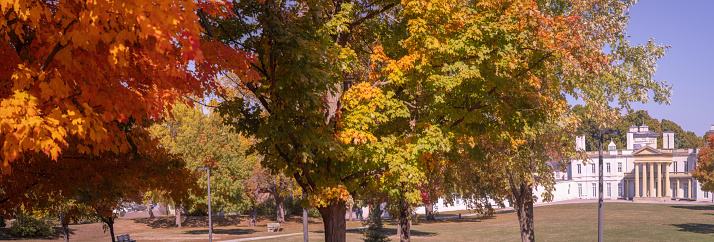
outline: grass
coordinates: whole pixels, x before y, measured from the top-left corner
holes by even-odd
[[[714,241],[714,205],[655,204],[624,203],[605,203],[605,241]],[[418,224],[412,226],[412,241],[519,241],[520,237],[517,216],[514,212],[504,212],[491,217],[465,217],[461,219],[451,219],[429,222],[422,221]],[[535,207],[535,235],[537,241],[597,241],[597,203],[585,203],[581,204],[567,204]],[[393,241],[398,241],[396,234],[396,224],[385,221],[385,231]],[[362,236],[359,231],[347,231],[347,241],[361,241]],[[302,236],[297,236],[262,241],[302,241]],[[311,234],[311,241],[322,241],[321,237],[316,234]]]
[[[714,205],[623,203],[605,203],[605,241],[712,241],[714,237]],[[474,216],[434,221],[422,221],[412,226],[412,240],[417,241],[516,241],[520,240],[517,218],[515,212],[503,212],[491,217],[482,217]],[[535,236],[538,241],[593,241],[597,239],[597,203],[582,203],[535,207]],[[117,235],[128,233],[138,241],[202,241],[207,235],[204,218],[193,218],[185,221],[185,226],[181,228],[170,227],[171,216],[152,220],[144,218],[119,219],[117,223]],[[213,237],[215,241],[302,232],[301,217],[290,217],[282,232],[268,234],[266,226],[267,220],[258,222],[259,227],[249,228],[244,217],[237,216],[215,221]],[[102,233],[101,224],[69,225],[76,232],[70,241],[109,241],[109,235]],[[309,225],[311,241],[322,241],[322,224],[319,218],[312,218]],[[398,241],[396,234],[396,223],[385,219],[385,231],[393,241]],[[347,231],[347,241],[361,241],[362,235],[360,230]],[[302,241],[302,236],[297,235],[259,241]],[[348,221],[347,229],[362,226],[358,221]],[[61,240],[61,237],[39,238],[35,241]],[[0,240],[13,238],[0,236]]]

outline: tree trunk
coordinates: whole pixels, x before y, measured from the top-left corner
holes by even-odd
[[[113,228],[114,223],[114,219],[110,217],[106,220],[106,224],[108,225],[110,231],[111,239],[112,237],[112,242],[116,242],[116,239],[114,231],[114,226]]]
[[[425,205],[426,219],[427,220],[435,220],[434,211],[434,204],[432,203],[430,203]]]
[[[349,220],[347,221],[353,221],[353,204],[351,204],[348,211],[349,215]]]
[[[346,223],[345,218],[346,206],[343,200],[336,204],[332,204],[325,207],[317,207],[323,219],[324,224],[325,236],[325,242],[342,242],[346,241]]]
[[[153,210],[150,203],[149,205],[148,203],[147,210],[148,208],[148,213],[150,218],[155,218],[155,216],[153,212]]]
[[[181,205],[176,205],[175,208],[176,227],[181,227]]]
[[[252,208],[251,212],[250,210],[249,223],[249,227],[255,227],[256,225],[257,205],[253,205]]]
[[[521,184],[519,189],[512,189],[518,192],[518,194],[514,194],[515,200],[513,204],[518,216],[521,233],[521,237],[522,241],[526,242],[526,241],[530,242],[536,240],[534,239],[533,202],[532,195],[533,191],[531,186],[525,184]]]
[[[284,218],[285,212],[284,202],[285,198],[279,195],[277,195],[275,196],[276,208],[277,222],[279,223],[283,223],[285,222]]]
[[[399,202],[398,221],[398,231],[401,242],[406,242],[410,241],[410,226],[411,224],[409,218],[410,212],[409,205],[405,198],[401,198]]]
[[[59,214],[59,219],[61,227],[61,233],[63,236],[64,241],[67,242],[69,241],[69,237],[68,220],[65,220],[66,215],[67,215],[64,211],[60,211]]]

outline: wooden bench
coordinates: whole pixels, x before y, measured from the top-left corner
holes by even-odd
[[[278,232],[280,229],[280,223],[267,223],[268,228],[268,232]]]
[[[117,242],[136,242],[136,240],[132,240],[130,239],[130,235],[128,234],[124,234],[126,235],[121,235],[117,236]]]

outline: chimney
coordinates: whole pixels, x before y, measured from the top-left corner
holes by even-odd
[[[641,126],[640,127],[639,132],[647,132],[648,130],[648,126],[644,124]]]
[[[626,133],[626,137],[627,141],[626,148],[628,150],[632,150],[635,148],[633,147],[634,141],[634,133],[638,132],[638,127],[634,125],[632,125],[631,127],[630,125],[630,130]]]
[[[674,139],[675,139],[673,131],[664,131],[663,134],[663,149],[674,149]]]
[[[576,136],[576,150],[578,151],[582,150],[585,151],[586,149],[585,138],[584,134],[583,136]]]

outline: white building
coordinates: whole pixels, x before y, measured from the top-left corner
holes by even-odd
[[[666,130],[663,137],[663,147],[657,147],[658,133],[648,130],[648,126],[644,125],[639,127],[633,125],[627,133],[627,149],[618,149],[611,140],[603,154],[603,191],[605,199],[648,200],[655,201],[680,200],[700,201],[712,199],[712,194],[701,191],[701,186],[692,176],[691,170],[696,167],[697,157],[697,149],[674,149],[674,133]],[[565,200],[575,198],[586,199],[598,197],[598,151],[588,151],[589,160],[575,160],[566,165],[566,170],[562,172],[556,171],[557,183],[553,201]],[[576,137],[576,149],[585,149],[585,136]],[[566,189],[570,190],[566,193],[559,189]],[[714,124],[711,132],[714,132]]]
[[[661,201],[674,200],[703,201],[714,201],[713,193],[701,191],[701,185],[692,176],[691,170],[697,166],[697,149],[674,149],[674,131],[664,131],[663,142],[663,147],[657,147],[657,139],[660,134],[649,130],[647,126],[631,126],[627,134],[627,149],[619,149],[611,140],[603,152],[603,169],[604,199],[612,199]],[[575,160],[567,164],[564,171],[554,169],[554,176],[556,181],[552,202],[575,199],[598,199],[598,165],[599,151],[588,151],[589,160]],[[447,206],[442,198],[434,205],[435,211],[467,210],[467,206],[458,198],[452,206]],[[578,136],[576,140],[576,149],[585,149],[585,136]],[[540,196],[543,191],[543,187],[539,186],[534,190],[534,195]],[[417,213],[424,213],[424,206],[416,208]],[[712,125],[708,134],[714,134],[714,125]],[[552,166],[557,168],[557,162],[552,162]]]

